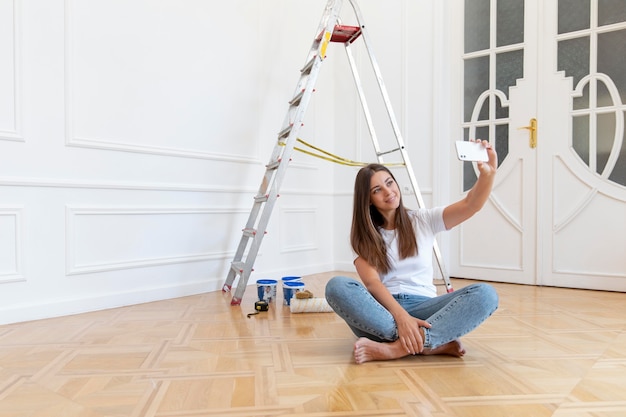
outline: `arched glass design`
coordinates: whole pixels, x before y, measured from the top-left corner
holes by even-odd
[[[580,160],[592,173],[621,186],[626,186],[626,138],[624,125],[626,110],[626,3],[622,0],[560,0],[558,10],[559,25],[557,69],[573,79],[572,104],[572,131],[571,146]]]
[[[509,149],[509,88],[515,85],[518,79],[523,77],[524,58],[523,54],[524,30],[524,0],[465,0],[464,44],[465,48],[463,57],[464,65],[463,135],[465,140],[474,139],[485,139],[490,141],[498,154],[499,165],[506,159]],[[463,191],[469,190],[477,180],[472,162],[464,162]]]

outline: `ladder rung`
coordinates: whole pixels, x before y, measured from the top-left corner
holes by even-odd
[[[267,195],[258,195],[254,197],[255,202],[266,202],[268,200],[269,196],[269,195],[265,194]]]
[[[290,124],[278,133],[278,139],[288,136],[293,126],[294,125]]]
[[[300,70],[302,74],[308,74],[311,70],[317,57],[317,55],[313,55],[310,60],[305,64],[301,70]]]
[[[304,94],[305,90],[303,89],[288,103],[292,106],[295,106],[299,104]]]
[[[245,264],[242,262],[232,262],[231,265],[231,269],[235,272],[239,274],[240,274],[244,271],[243,270]]]
[[[395,152],[400,150],[404,148],[401,147],[397,147],[399,148],[392,149],[384,152],[378,152],[377,155],[380,156]]]
[[[255,236],[257,232],[256,229],[252,229],[244,228],[242,231],[244,236],[250,237],[254,237]]]
[[[269,170],[273,170],[277,169],[280,164],[281,160],[282,159],[277,159],[279,160],[270,163],[266,165],[266,169]]]
[[[330,41],[332,42],[351,43],[355,41],[362,33],[360,26],[335,25]]]

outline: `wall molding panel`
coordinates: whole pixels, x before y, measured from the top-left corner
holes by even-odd
[[[73,275],[175,264],[229,259],[234,256],[234,252],[220,250],[222,240],[232,232],[230,226],[235,218],[248,212],[244,209],[186,208],[162,208],[80,207],[66,206],[66,275]]]
[[[199,294],[209,291],[216,291],[220,289],[222,282],[208,283],[204,280],[184,283],[173,283],[169,286],[149,288],[134,288],[130,290],[121,290],[104,294],[93,293],[81,298],[67,299],[48,298],[35,300],[29,299],[17,305],[0,306],[0,325],[41,319],[113,308],[173,298]]]
[[[287,253],[318,250],[317,237],[317,219],[318,211],[316,207],[282,207],[280,210],[280,225],[280,253]]]
[[[0,284],[24,281],[26,280],[23,274],[23,257],[24,237],[23,216],[24,207],[8,207],[0,206]]]
[[[257,188],[247,187],[235,188],[193,184],[169,184],[158,182],[111,182],[89,181],[70,179],[64,179],[13,177],[0,177],[0,186],[15,187],[29,187],[83,189],[124,190],[150,191],[165,192],[177,191],[182,192],[217,193],[227,193],[238,194],[242,193],[254,195],[257,191]]]
[[[21,79],[20,58],[21,46],[20,29],[21,25],[20,12],[20,2],[16,0],[0,0],[0,91],[4,92],[0,96],[0,140],[24,142],[21,125],[22,114],[21,105]]]
[[[209,193],[232,194],[247,194],[253,197],[258,191],[258,187],[222,187],[210,185],[154,183],[113,182],[87,181],[67,179],[32,178],[18,177],[0,177],[0,186],[15,187],[31,187],[54,188],[83,189],[120,190],[152,191],[159,192],[188,192]],[[282,195],[326,196],[330,197],[342,195],[348,196],[352,196],[352,191],[345,191],[340,193],[336,193],[329,191],[323,191],[311,190],[300,188],[292,188],[284,187],[280,190]],[[424,195],[429,193],[421,193]]]
[[[66,124],[67,128],[66,145],[74,147],[136,153],[148,155],[168,156],[173,157],[201,159],[257,165],[262,163],[258,156],[250,157],[243,155],[234,155],[197,151],[180,148],[171,148],[151,146],[144,146],[127,143],[120,143],[104,139],[96,139],[72,137],[72,120],[68,118]],[[67,114],[71,114],[71,110],[68,110]]]
[[[66,0],[64,9],[65,25],[65,146],[154,155],[259,165],[258,111],[247,112],[245,124],[228,121],[232,114],[241,116],[245,103],[224,106],[224,98],[233,87],[248,91],[252,103],[261,100],[255,96],[259,79],[238,77],[239,68],[231,68],[220,75],[221,83],[211,83],[215,55],[228,56],[233,49],[247,59],[246,65],[255,65],[260,53],[253,40],[258,38],[255,25],[242,24],[239,29],[241,37],[233,40],[235,46],[209,41],[229,30],[226,22],[205,23],[202,19],[210,22],[210,7],[199,7],[192,15],[168,3],[157,5],[139,2],[110,2],[95,4],[79,0]],[[235,0],[222,5],[226,14],[231,10],[240,14],[245,3],[246,16],[240,16],[243,21],[258,21],[257,6],[243,0]],[[117,35],[104,38],[101,34],[108,30],[102,24],[117,24]],[[104,54],[123,63],[131,61],[128,65],[111,65],[111,59],[104,59]],[[141,19],[141,31],[136,23],[130,24],[131,19]],[[181,79],[181,69],[187,73]],[[153,48],[160,42],[161,49]],[[202,49],[207,54],[197,54]],[[165,23],[169,30],[162,29]]]

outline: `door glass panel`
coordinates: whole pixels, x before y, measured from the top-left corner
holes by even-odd
[[[485,140],[489,140],[489,130],[488,126],[479,126],[475,128],[475,134],[471,136],[470,135],[470,130],[467,128],[464,129],[464,140],[476,139]]]
[[[585,165],[589,165],[589,126],[589,116],[584,116],[573,117],[573,129],[572,136],[573,148],[585,164]]]
[[[508,93],[508,89],[516,84],[517,79],[522,78],[523,74],[523,50],[517,50],[515,51],[499,53],[496,56],[496,88],[501,91]]]
[[[608,89],[606,85],[602,82],[597,82],[597,105],[600,107],[612,106],[614,104],[612,98]]]
[[[625,129],[621,138],[622,142],[622,146],[615,167],[609,176],[609,180],[610,180],[618,184],[626,185],[626,146],[623,145],[626,144],[626,131]],[[623,120],[626,120],[626,112],[622,113]]]
[[[479,126],[477,127],[476,128],[476,134],[474,138],[472,139],[487,140],[491,141],[491,139],[489,131],[489,126]]]
[[[477,120],[481,121],[485,121],[489,119],[490,100],[485,100],[482,104],[480,108],[480,111],[478,115],[478,119]]]
[[[463,163],[463,191],[467,191],[472,188],[477,179],[476,173],[474,169],[474,163],[465,161]],[[475,139],[486,140],[490,140],[489,133],[489,126],[479,126],[475,128],[475,135],[470,136],[470,129],[466,128],[464,130],[464,140]]]
[[[489,47],[490,31],[489,18],[490,0],[465,0],[464,30],[465,34],[465,53],[487,49]]]
[[[496,147],[498,150],[498,157],[502,156],[504,159],[508,155],[509,149],[509,133],[508,124],[504,125],[500,125],[496,126]],[[501,164],[500,159],[497,164],[499,165]]]
[[[626,21],[626,2],[623,0],[598,0],[598,25],[601,26]]]
[[[588,29],[590,26],[590,0],[560,0],[558,6],[558,33],[560,34],[579,30]]]
[[[497,38],[496,42],[497,46],[503,46],[516,44],[524,41],[524,0],[498,0],[497,5]]]
[[[622,103],[626,103],[626,29],[602,33],[598,34],[598,41],[597,64],[598,72],[608,75],[617,89],[620,95]],[[623,0],[623,4],[626,6],[626,1]],[[616,103],[609,103],[612,105]]]
[[[609,113],[605,114],[599,114],[597,117],[597,137],[596,144],[597,148],[596,155],[596,171],[598,174],[602,174],[605,168],[613,146],[616,125],[614,113]]]
[[[509,110],[508,106],[506,107],[503,106],[500,97],[496,97],[496,115],[497,119],[505,119],[509,117]]]
[[[583,95],[579,97],[574,97],[573,102],[573,109],[576,110],[588,109],[590,104],[589,99],[589,86],[590,85],[586,84],[583,89]]]
[[[590,43],[588,35],[583,37],[565,40],[558,42],[558,71],[565,71],[566,75],[574,78],[574,87],[578,84],[583,77],[589,74],[590,56]]]
[[[464,60],[464,121],[469,122],[471,119],[474,106],[478,99],[479,95],[489,88],[489,57],[487,56]]]
[[[465,161],[462,162],[463,166],[463,191],[466,191],[470,189],[477,180],[476,172],[475,174],[473,163]],[[469,132],[469,128],[463,129],[464,135],[464,140],[469,140],[470,138]]]
[[[478,179],[474,170],[473,163],[465,161],[463,163],[463,192],[470,190],[476,181]]]

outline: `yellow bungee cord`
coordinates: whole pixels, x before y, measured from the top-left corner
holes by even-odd
[[[300,143],[314,150],[323,154],[323,155],[304,149],[297,147],[293,149],[308,155],[336,163],[349,166],[365,166],[369,164],[369,163],[350,160],[331,153],[313,145],[305,141],[300,138],[295,139]],[[382,163],[382,165],[389,166],[403,166],[406,164],[399,162],[394,163]]]

